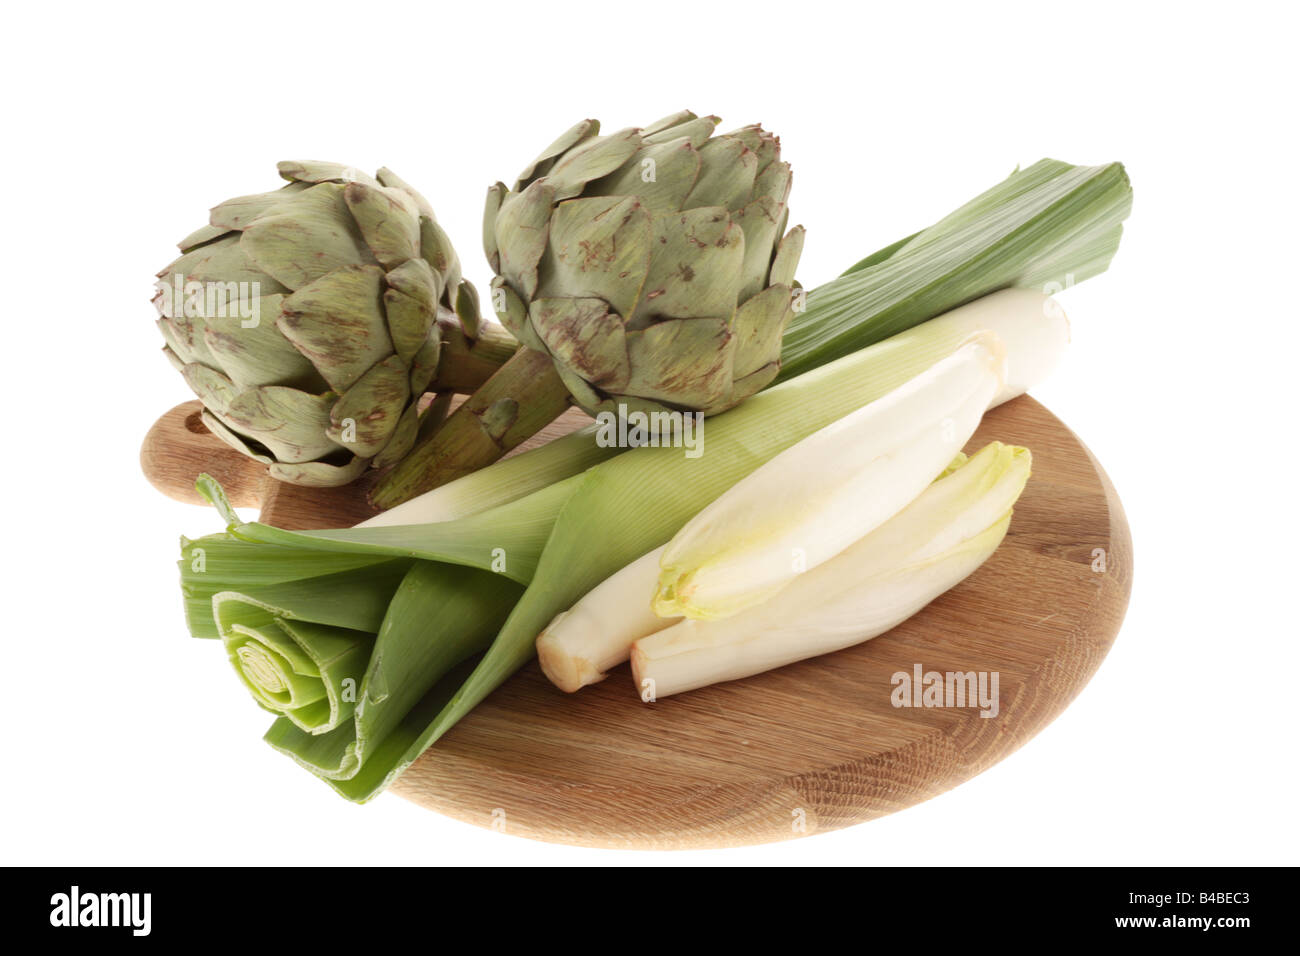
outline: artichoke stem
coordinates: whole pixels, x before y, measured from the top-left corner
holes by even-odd
[[[389,508],[491,464],[527,440],[565,411],[571,399],[548,354],[521,347],[510,359],[444,421],[435,432],[419,440],[407,456],[379,479],[370,494],[370,501],[381,510]]]
[[[519,343],[505,328],[496,323],[484,322],[479,326],[477,338],[469,339],[458,321],[440,322],[443,339],[437,372],[426,391],[439,392],[474,393],[519,350]]]

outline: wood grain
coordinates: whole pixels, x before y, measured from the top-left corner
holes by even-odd
[[[1078,438],[1034,399],[1023,397],[989,412],[968,451],[995,439],[1030,447],[1035,469],[1001,548],[978,572],[898,628],[865,644],[755,677],[645,704],[636,696],[627,667],[573,696],[560,693],[531,664],[475,709],[400,778],[393,790],[423,806],[471,823],[535,839],[591,846],[662,849],[730,846],[783,840],[845,827],[908,807],[962,783],[1007,756],[1042,729],[1073,700],[1098,667],[1118,632],[1132,583],[1132,547],[1121,504],[1103,470]],[[918,664],[926,671],[996,671],[999,676],[999,713],[986,719],[974,708],[894,708],[892,675]],[[264,502],[263,520],[288,527],[337,526],[353,519],[357,490],[330,495],[251,481],[249,493]],[[174,488],[196,459],[142,454],[154,484]],[[584,421],[572,412],[543,437],[552,437]]]

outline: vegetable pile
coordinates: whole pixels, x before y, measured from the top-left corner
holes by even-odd
[[[1030,474],[1030,450],[996,442],[962,455],[984,412],[1043,381],[1066,349],[1065,315],[1043,289],[1103,272],[1117,248],[1132,196],[1122,166],[1078,167],[1046,159],[1014,174],[931,227],[881,249],[829,282],[806,291],[793,278],[804,230],[786,227],[791,177],[775,136],[755,125],[715,137],[716,118],[680,113],[645,128],[601,136],[594,120],[573,127],[529,165],[512,188],[490,189],[484,230],[499,326],[478,316],[479,302],[425,200],[386,170],[373,178],[327,163],[280,164],[288,187],[220,205],[161,278],[186,293],[158,297],[167,351],[203,400],[210,429],[287,481],[321,485],[363,479],[373,502],[391,507],[354,528],[294,532],[240,519],[208,476],[198,486],[227,523],[224,532],[182,541],[181,580],[190,634],[217,640],[254,701],[275,716],[265,739],[351,800],[367,801],[533,656],[558,689],[576,692],[630,659],[633,692],[649,702],[837,650],[886,632],[972,573],[1001,543]],[[262,281],[260,323],[206,313],[192,302],[206,281]],[[502,457],[573,403],[598,417],[594,425],[529,451]],[[653,439],[644,423],[705,414],[698,455]],[[609,416],[639,421],[637,448],[605,442]],[[452,392],[471,393],[453,412]]]

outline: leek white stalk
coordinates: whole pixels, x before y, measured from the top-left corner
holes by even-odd
[[[512,456],[404,502],[361,523],[356,527],[381,527],[428,524],[458,519],[516,500],[576,474],[615,455],[623,449],[598,446],[596,439],[597,425],[592,425],[518,455]]]
[[[983,330],[950,355],[896,389],[803,439],[748,475],[687,523],[665,548],[653,608],[658,615],[704,619],[725,618],[759,604],[866,535],[912,502],[961,450],[1004,385],[1005,351],[995,334]]]
[[[620,570],[593,589],[570,609],[557,615],[537,640],[539,662],[544,673],[560,689],[571,692],[604,679],[608,670],[627,660],[633,641],[671,625],[680,619],[660,617],[653,612],[648,599],[658,575],[662,547],[650,552]]]
[[[896,338],[920,333],[937,337],[948,335],[970,335],[983,330],[995,332],[1006,350],[1005,382],[990,407],[1004,403],[1046,380],[1061,360],[1069,343],[1069,322],[1060,304],[1049,296],[1031,289],[1012,288],[990,294],[935,318]]]
[[[1029,477],[1031,458],[1027,449],[994,443],[935,482],[902,511],[836,557],[802,575],[768,601],[739,614],[720,620],[686,620],[636,641],[631,653],[633,677],[642,699],[657,699],[714,683],[741,678],[857,644],[893,628],[969,575],[993,553],[1007,532],[1013,506]],[[828,510],[821,519],[834,524],[838,517]]]

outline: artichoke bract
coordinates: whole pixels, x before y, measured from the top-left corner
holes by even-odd
[[[446,401],[420,409],[424,392],[474,391],[518,346],[500,326],[480,323],[477,294],[461,276],[458,258],[425,199],[388,169],[373,176],[330,162],[285,162],[277,168],[288,184],[277,191],[232,199],[212,209],[210,223],[180,242],[181,256],[160,272],[156,302],[166,354],[204,404],[203,422],[215,434],[244,454],[267,463],[272,477],[301,485],[337,486],[398,460],[445,414]]]
[[[484,223],[484,248],[496,276],[492,284],[493,310],[525,348],[376,488],[373,500],[387,506],[495,460],[561,412],[570,399],[591,414],[673,411],[717,413],[733,407],[771,382],[779,373],[782,335],[793,313],[795,270],[803,243],[803,227],[786,230],[791,169],[781,158],[778,137],[756,125],[713,137],[719,118],[680,112],[647,127],[599,136],[599,122],[587,119],[568,130],[525,169],[511,190],[500,182],[489,190]]]

